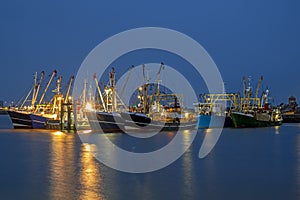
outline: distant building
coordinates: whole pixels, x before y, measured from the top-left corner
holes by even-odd
[[[4,102],[2,101],[0,101],[0,108],[3,108],[4,106]]]

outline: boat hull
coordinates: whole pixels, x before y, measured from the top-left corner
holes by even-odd
[[[125,126],[125,122],[124,121],[118,113],[112,113],[100,112],[92,113],[94,112],[90,112],[86,113],[90,126],[90,127],[92,130],[101,131],[105,133],[113,133],[118,132],[123,133],[125,129],[124,124]]]
[[[232,127],[234,126],[232,120],[230,116],[225,116],[227,117],[222,116],[218,116],[204,115],[199,115],[198,118],[198,129],[211,128],[219,128],[228,127]]]
[[[298,113],[296,114],[282,114],[283,122],[284,123],[300,123],[300,114]]]
[[[7,111],[13,124],[13,127],[17,129],[21,129],[24,128],[29,129],[33,128],[32,122],[30,117],[30,113],[26,113],[14,111]]]
[[[41,116],[33,114],[31,114],[29,115],[32,122],[32,127],[35,128],[40,129],[38,128],[42,129],[46,128],[47,119],[48,120],[49,120],[48,118]]]
[[[242,113],[231,113],[231,117],[234,125],[234,127],[239,128],[256,127],[264,127],[273,126],[277,126],[282,124],[282,121],[262,121],[258,120],[253,116]]]
[[[146,115],[140,113],[128,112],[122,112],[120,114],[122,118],[125,122],[125,127],[132,128],[139,128],[144,127],[150,124],[151,122],[151,118],[150,118]]]
[[[19,129],[23,128],[28,129],[36,128],[38,129],[42,129],[46,128],[46,123],[48,119],[48,118],[38,115],[31,113],[22,112],[14,111],[8,111],[8,113],[10,117],[13,124],[14,128]]]

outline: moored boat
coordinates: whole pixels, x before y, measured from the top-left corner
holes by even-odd
[[[300,109],[297,104],[296,99],[294,96],[292,96],[288,98],[289,102],[287,105],[281,105],[281,110],[283,119],[283,123],[300,123]]]
[[[240,112],[232,112],[231,115],[234,125],[234,127],[238,128],[255,127],[263,127],[274,126],[278,126],[282,124],[282,118],[279,110],[278,109],[274,109],[274,110],[255,111],[250,113]]]

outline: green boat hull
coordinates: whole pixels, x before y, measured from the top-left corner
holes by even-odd
[[[234,127],[239,128],[256,127],[263,127],[274,126],[278,126],[282,124],[282,121],[262,121],[255,119],[255,117],[248,115],[237,113],[231,113],[231,117],[234,125]]]

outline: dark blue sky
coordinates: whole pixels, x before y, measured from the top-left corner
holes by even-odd
[[[6,0],[1,2],[0,11],[1,34],[0,41],[0,63],[1,67],[0,92],[0,99],[9,101],[16,100],[25,94],[32,83],[32,72],[45,70],[48,75],[55,68],[68,81],[70,75],[75,73],[86,56],[100,42],[115,34],[128,29],[140,27],[151,26],[170,28],[184,33],[198,41],[208,52],[216,63],[223,77],[228,91],[234,91],[241,90],[242,77],[251,75],[256,81],[262,73],[264,77],[263,87],[269,87],[277,103],[287,100],[288,96],[293,95],[300,98],[299,74],[300,70],[299,50],[300,42],[300,2],[296,0],[253,0],[219,1],[209,0],[187,1],[161,1],[156,0],[148,1],[144,0],[112,1],[81,0],[63,1],[54,0],[50,1],[32,0]]]

